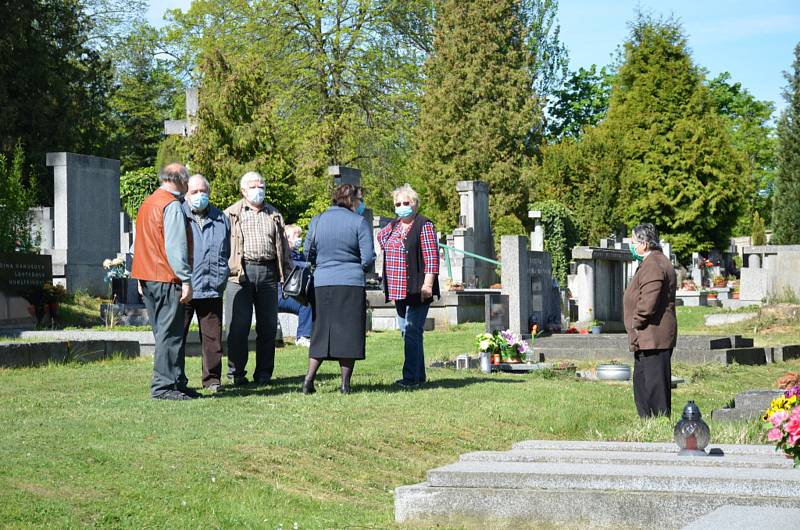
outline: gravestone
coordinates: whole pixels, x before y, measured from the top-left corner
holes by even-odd
[[[509,329],[509,296],[497,293],[485,294],[485,329],[487,333]]]
[[[53,272],[56,277],[64,277],[67,290],[72,292],[81,288],[93,295],[103,296],[107,294],[108,288],[104,281],[103,259],[116,257],[120,250],[119,214],[121,210],[119,161],[110,159],[78,154],[60,152],[46,154],[47,167],[53,167],[54,181],[54,227],[53,248],[45,251],[53,256]]]
[[[551,258],[548,252],[533,252],[528,250],[528,238],[514,235],[501,237],[502,275],[502,293],[509,296],[509,329],[523,336],[529,336],[532,323],[538,324],[540,329],[552,329],[560,327],[561,321],[560,298],[557,287],[553,285]]]
[[[0,253],[0,328],[34,328],[37,319],[28,311],[29,305],[44,304],[41,289],[45,283],[52,282],[52,261],[51,256],[25,253]]]

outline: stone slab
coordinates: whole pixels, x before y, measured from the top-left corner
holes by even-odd
[[[478,451],[460,455],[460,461],[509,462],[538,462],[592,465],[597,464],[618,464],[658,466],[719,467],[792,469],[792,462],[784,458],[775,458],[774,450],[771,454],[735,454],[727,455],[723,458],[712,456],[703,457],[677,456],[675,445],[671,452],[615,451],[578,450],[536,449],[515,449],[508,451]]]
[[[759,313],[751,312],[746,312],[744,313],[722,313],[706,315],[704,319],[706,326],[716,326],[733,324],[743,322],[757,317]]]
[[[778,510],[772,507],[752,506],[724,505],[685,526],[682,530],[716,530],[720,529],[731,530],[750,530],[760,528],[768,529],[773,528],[788,528],[792,523],[796,524],[800,519],[800,508],[786,508]]]
[[[746,392],[738,393],[734,401],[734,407],[718,409],[712,411],[712,418],[716,421],[728,421],[751,420],[760,417],[769,406],[770,402],[775,398],[783,394],[783,391],[777,390],[752,390]]]
[[[395,491],[395,520],[399,523],[476,529],[495,528],[609,528],[678,529],[692,522],[698,517],[726,504],[769,506],[779,510],[797,508],[796,499],[765,499],[748,496],[726,496],[647,492],[622,494],[615,490],[598,491],[511,489],[439,488],[422,483],[416,485],[399,487]]]
[[[87,362],[105,359],[118,354],[126,358],[138,357],[140,353],[139,343],[135,341],[115,340],[73,340],[68,342],[56,342],[52,341],[38,342],[18,342],[0,343],[0,367],[16,368],[42,365],[52,362],[63,362],[68,361]]]
[[[769,507],[777,510],[800,507],[800,472],[770,446],[742,445],[722,445],[725,456],[703,457],[679,457],[673,443],[598,442],[531,440],[515,444],[511,451],[480,451],[463,455],[458,462],[429,471],[427,482],[395,489],[395,517],[397,522],[472,528],[523,528],[547,526],[574,528],[612,527],[617,528],[680,528],[726,504]]]

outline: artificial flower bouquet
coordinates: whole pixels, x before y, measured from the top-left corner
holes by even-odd
[[[530,350],[529,344],[510,330],[496,331],[492,333],[483,333],[476,336],[476,347],[479,352],[487,352],[494,356],[497,355],[502,362],[516,361],[520,361],[522,356]]]
[[[107,283],[111,283],[114,278],[127,278],[131,275],[126,269],[124,260],[118,257],[113,259],[105,259],[102,264],[104,269],[106,270],[104,281]]]
[[[767,439],[776,444],[776,450],[781,450],[789,457],[793,459],[795,467],[800,465],[800,384],[785,391],[784,395],[772,400],[770,407],[761,418],[767,423],[768,430]]]

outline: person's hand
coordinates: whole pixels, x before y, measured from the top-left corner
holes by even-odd
[[[191,301],[192,297],[192,286],[188,283],[183,283],[181,287],[181,294],[180,303],[187,304]]]
[[[142,285],[141,281],[137,281],[137,288],[139,295],[143,297],[144,296],[143,292]]]
[[[432,290],[432,285],[424,284],[421,288],[421,296],[422,300],[425,300],[430,299],[433,297]]]

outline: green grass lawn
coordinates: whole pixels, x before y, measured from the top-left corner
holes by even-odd
[[[429,384],[416,391],[399,390],[391,383],[401,375],[402,351],[398,333],[386,332],[369,336],[367,360],[357,363],[351,396],[338,394],[338,366],[326,362],[320,372],[317,395],[305,396],[298,392],[307,363],[307,351],[293,346],[278,350],[274,384],[226,392],[216,398],[182,402],[155,401],[148,398],[151,358],[0,371],[0,526],[7,528],[294,528],[393,528],[393,488],[424,481],[426,470],[455,461],[461,453],[474,450],[507,450],[514,442],[529,439],[670,441],[674,420],[641,421],[635,414],[630,385],[582,381],[548,374],[525,376],[487,374],[429,368]],[[789,370],[800,370],[800,362],[758,367],[726,366],[676,366],[674,372],[690,379],[673,393],[673,407],[678,413],[688,399],[695,399],[707,417],[744,389],[773,387],[776,378]],[[463,325],[452,331],[427,333],[426,344],[429,359],[455,356],[472,350],[473,337],[481,325]],[[713,443],[760,443],[757,423],[711,424]],[[189,358],[186,368],[192,384],[199,384],[200,359]]]

